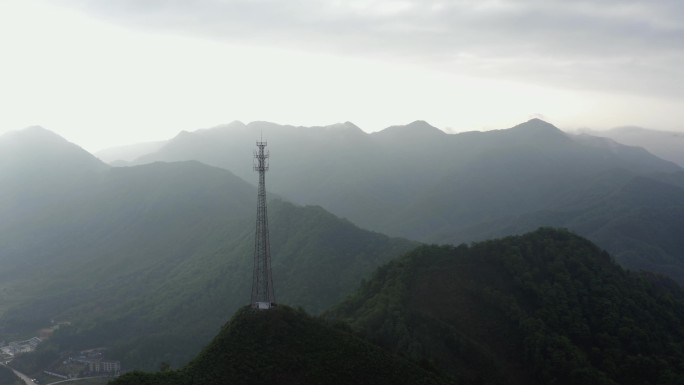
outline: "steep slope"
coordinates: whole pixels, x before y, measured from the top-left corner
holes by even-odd
[[[375,268],[417,246],[416,242],[394,238],[361,229],[350,222],[336,217],[318,206],[309,206],[301,207],[281,201],[272,201],[269,211],[270,216],[269,221],[273,259],[274,284],[278,290],[277,297],[279,302],[304,307],[307,311],[318,313],[341,301],[360,284],[361,280],[368,277]]]
[[[255,189],[226,171],[192,162],[175,164],[154,164],[132,168],[113,168],[95,178],[71,186],[73,192],[50,204],[45,204],[36,217],[2,216],[0,224],[12,230],[13,237],[2,237],[2,254],[4,261],[0,273],[4,309],[0,317],[0,327],[10,333],[32,332],[49,324],[52,319],[72,322],[76,336],[68,335],[66,341],[75,347],[134,344],[115,353],[129,364],[138,365],[135,349],[157,349],[145,358],[160,361],[153,355],[163,353],[152,345],[155,337],[141,338],[160,323],[171,322],[168,316],[182,299],[176,292],[191,289],[186,295],[194,294],[208,284],[202,274],[213,267],[196,260],[203,255],[212,255],[218,244],[208,244],[223,235],[228,245],[238,243],[249,218]],[[210,336],[214,330],[203,331],[205,324],[199,323],[188,335],[196,337],[201,332]],[[227,260],[239,256],[228,254]],[[49,198],[35,197],[38,202]]]
[[[133,168],[111,168],[93,177],[71,184],[57,195],[49,191],[35,190],[30,197],[19,197],[18,202],[27,206],[39,205],[34,216],[7,215],[0,220],[0,228],[8,229],[12,237],[3,237],[3,255],[10,267],[49,270],[51,274],[62,272],[67,275],[71,274],[72,264],[97,260],[106,264],[116,256],[128,255],[131,260],[145,261],[145,255],[158,255],[159,250],[144,246],[165,247],[168,239],[183,243],[188,237],[181,234],[197,232],[201,227],[209,227],[218,221],[233,221],[250,213],[248,206],[255,190],[248,184],[224,170],[208,167],[195,162],[172,164],[159,163]],[[96,264],[83,267],[89,270],[103,269],[107,266]],[[30,179],[23,188],[31,189],[36,179]],[[14,273],[14,270],[3,269],[6,274]],[[121,252],[122,247],[129,252]]]
[[[36,214],[43,204],[49,204],[61,199],[64,192],[72,192],[71,185],[78,184],[87,179],[92,178],[109,168],[108,166],[78,146],[41,127],[36,126],[21,130],[8,132],[0,137],[0,180],[2,184],[0,191],[0,215],[21,215],[30,216]],[[3,234],[8,229],[0,229]]]
[[[114,385],[153,384],[264,384],[268,383],[283,384],[439,384],[448,382],[406,360],[396,357],[369,343],[342,330],[334,328],[318,319],[314,319],[303,312],[286,307],[278,307],[268,311],[256,312],[249,308],[242,308],[199,355],[183,369],[177,371],[148,374],[139,372],[127,374],[111,383]]]
[[[593,130],[581,130],[581,132],[595,136],[609,138],[619,143],[631,146],[643,147],[651,153],[684,167],[684,137],[684,133],[680,132],[651,130],[639,127],[618,127],[613,129],[603,131]]]
[[[55,343],[74,348],[109,346],[128,368],[151,368],[166,360],[178,365],[186,361],[210,339],[225,319],[248,300],[251,280],[256,194],[254,187],[227,171],[193,162],[157,163],[134,167],[106,168],[65,185],[60,194],[38,189],[31,196],[17,195],[20,205],[34,208],[35,215],[15,215],[11,210],[0,218],[0,330],[15,333],[34,331],[54,320],[70,320],[74,326],[60,331],[54,338]],[[318,312],[341,300],[379,265],[413,247],[415,243],[365,231],[314,206],[302,207],[276,200],[269,207],[272,242],[273,272],[278,301]],[[14,185],[29,191],[37,181],[27,177]]]
[[[13,131],[0,136],[0,215],[0,261],[3,265],[0,275],[0,281],[9,268],[19,260],[11,258],[14,248],[20,244],[30,247],[35,239],[35,233],[45,232],[46,236],[50,237],[52,232],[60,232],[61,228],[53,223],[49,224],[51,217],[59,217],[66,214],[69,209],[67,206],[76,204],[89,194],[90,185],[88,181],[98,178],[109,170],[108,166],[78,146],[43,128],[36,126],[17,131]],[[73,187],[80,186],[80,190]]]
[[[479,243],[471,246],[424,246],[379,269],[373,279],[365,283],[359,292],[326,314],[327,318],[349,322],[352,326],[387,348],[418,360],[426,360],[442,370],[450,372],[464,383],[507,384],[667,384],[684,382],[684,291],[668,280],[654,275],[629,273],[617,266],[607,254],[586,240],[562,230],[541,229],[530,234]]]

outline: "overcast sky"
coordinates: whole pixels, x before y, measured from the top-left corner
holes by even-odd
[[[576,0],[407,0],[335,0],[1,0],[0,13],[0,132],[39,124],[94,152],[107,146],[170,138],[183,129],[191,130],[236,121],[264,120],[293,125],[325,125],[350,120],[368,132],[421,119],[447,131],[483,130],[509,127],[533,117],[540,117],[564,129],[587,127],[602,129],[625,125],[638,125],[655,129],[684,131],[684,1]]]

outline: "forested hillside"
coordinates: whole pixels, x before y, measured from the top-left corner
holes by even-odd
[[[432,365],[459,378],[462,383],[515,384],[673,384],[684,382],[684,293],[681,288],[666,278],[648,273],[630,273],[617,266],[609,255],[588,241],[563,230],[541,229],[529,234],[484,242],[468,246],[424,246],[383,267],[353,296],[326,314],[328,318],[343,321],[386,348]]]

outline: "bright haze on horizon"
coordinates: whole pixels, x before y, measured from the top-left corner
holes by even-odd
[[[0,132],[39,124],[92,151],[111,146],[170,138],[179,131],[208,127],[232,121],[268,120],[276,123],[312,126],[351,121],[368,132],[421,119],[449,132],[505,128],[538,116],[564,129],[587,127],[602,129],[631,124],[659,130],[684,131],[684,13],[684,3],[678,1],[584,0],[575,1],[507,0],[416,1],[370,0],[339,1],[307,0],[170,1],[156,0],[3,0],[0,4]]]

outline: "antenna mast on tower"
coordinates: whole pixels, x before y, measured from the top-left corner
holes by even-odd
[[[260,309],[268,309],[275,305],[275,299],[271,271],[271,262],[267,212],[265,182],[265,174],[269,167],[268,164],[269,152],[264,150],[268,143],[262,140],[256,142],[258,149],[254,153],[254,168],[259,174],[257,213],[254,254],[254,261],[253,282],[251,298],[251,304],[253,308]]]

